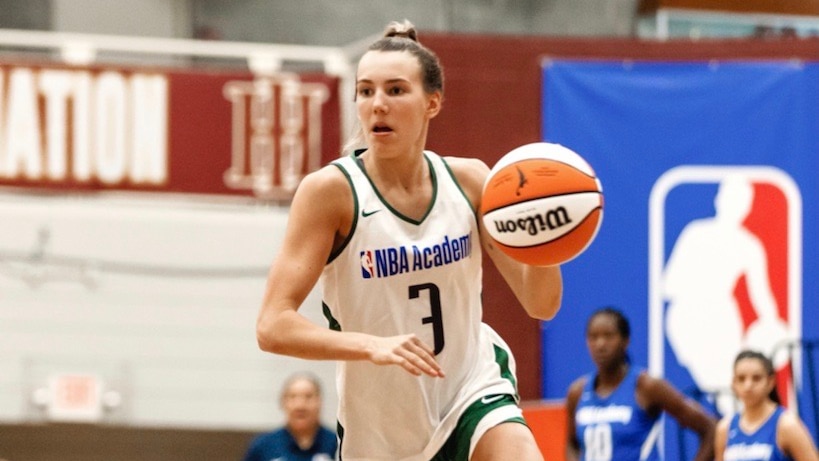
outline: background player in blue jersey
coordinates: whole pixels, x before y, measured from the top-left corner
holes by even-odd
[[[563,293],[560,267],[533,267],[511,259],[494,246],[481,226],[478,212],[489,167],[479,159],[437,155],[425,148],[430,121],[440,112],[443,102],[443,71],[434,53],[419,43],[414,26],[406,21],[389,25],[383,37],[375,41],[360,59],[357,70],[355,100],[361,140],[350,153],[304,178],[292,201],[284,241],[272,265],[257,325],[257,339],[262,350],[301,358],[337,361],[339,451],[341,459],[399,461],[538,461],[543,459],[519,408],[513,356],[501,338],[482,322],[482,257],[487,254],[531,317],[550,320],[558,311]],[[328,328],[311,322],[297,311],[319,280]],[[426,255],[456,244],[458,256],[427,259]]]
[[[608,307],[594,312],[587,323],[586,332],[587,346],[598,370],[579,378],[570,385],[567,397],[567,432],[566,461],[631,461],[660,459],[656,443],[661,425],[660,418],[663,411],[676,419],[680,425],[691,429],[698,434],[700,442],[695,461],[712,460],[714,452],[714,432],[716,420],[694,401],[687,399],[668,382],[652,376],[631,364],[627,353],[630,337],[630,324],[620,310]]]
[[[732,389],[742,404],[742,412],[724,418],[719,422],[716,435],[716,461],[819,461],[816,446],[805,426],[798,416],[780,405],[776,388],[776,378],[772,361],[760,352],[747,350],[739,353],[734,362]]]

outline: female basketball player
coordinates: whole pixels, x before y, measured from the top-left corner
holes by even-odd
[[[284,243],[272,265],[256,331],[262,350],[308,359],[338,360],[338,429],[341,460],[539,460],[543,459],[517,405],[514,361],[505,343],[481,321],[482,248],[487,252],[531,317],[551,319],[559,308],[562,292],[560,267],[534,267],[515,262],[494,248],[481,230],[477,213],[483,184],[489,170],[481,160],[439,156],[424,149],[429,124],[442,108],[443,74],[436,55],[419,43],[413,25],[393,23],[359,60],[355,99],[364,147],[305,177],[294,196]],[[324,311],[331,329],[317,326],[296,312],[318,280],[322,282]]]
[[[571,384],[567,397],[567,434],[566,461],[629,461],[661,459],[656,443],[661,425],[660,416],[663,411],[675,418],[680,425],[698,433],[700,444],[694,460],[713,460],[715,420],[693,401],[688,400],[669,383],[631,365],[627,352],[630,338],[630,326],[626,317],[618,309],[604,308],[594,312],[587,323],[586,334],[587,345],[597,368],[596,372],[579,378]]]
[[[732,383],[732,389],[742,404],[743,412],[722,418],[718,425],[716,435],[716,460],[773,461],[793,460],[798,461],[819,461],[816,447],[803,422],[793,413],[786,410],[779,404],[775,388],[776,378],[772,361],[757,351],[743,351],[738,354],[734,362],[734,373]]]

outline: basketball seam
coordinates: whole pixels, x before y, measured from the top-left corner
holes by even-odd
[[[504,205],[498,206],[494,208],[482,211],[484,215],[511,206],[528,203],[534,201],[544,199],[578,194],[585,193],[593,193],[602,196],[602,192],[597,190],[576,190],[578,191],[565,192],[553,194],[534,197],[521,201],[511,202]]]

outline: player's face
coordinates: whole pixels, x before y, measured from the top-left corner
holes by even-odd
[[[592,318],[589,323],[586,334],[587,347],[593,360],[599,369],[603,370],[618,367],[624,361],[626,349],[628,345],[628,340],[622,336],[618,329],[616,320],[612,315],[600,314]]]
[[[775,377],[769,374],[761,361],[754,358],[745,358],[738,361],[734,368],[734,375],[732,383],[732,388],[738,399],[741,400],[746,407],[759,405],[767,399],[775,384]]]
[[[287,418],[287,423],[293,430],[302,430],[315,427],[319,422],[321,403],[320,395],[314,384],[309,379],[296,379],[289,386],[282,397],[282,406]]]
[[[417,58],[408,52],[391,52],[369,51],[359,61],[356,85],[356,103],[358,115],[367,144],[370,148],[377,150],[387,147],[400,147],[404,149],[423,149],[429,120],[437,114],[440,102],[440,93],[429,95],[424,91],[421,72],[421,66]]]

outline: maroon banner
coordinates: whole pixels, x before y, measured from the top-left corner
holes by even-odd
[[[78,67],[0,63],[0,185],[73,190],[144,190],[161,192],[254,195],[261,198],[287,199],[304,175],[337,156],[341,146],[340,131],[339,78],[327,75],[284,73],[270,77],[255,77],[249,73],[202,70],[158,70],[150,68]]]

